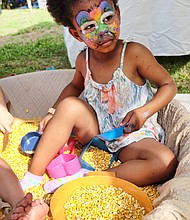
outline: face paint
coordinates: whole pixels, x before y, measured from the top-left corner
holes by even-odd
[[[119,35],[119,19],[115,10],[107,1],[102,1],[99,6],[95,8],[89,12],[87,11],[81,11],[77,14],[76,19],[76,21],[81,30],[81,37],[87,44],[89,46],[92,48],[96,48],[106,41],[112,40],[117,36]]]

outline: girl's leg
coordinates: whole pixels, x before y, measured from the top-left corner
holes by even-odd
[[[14,173],[10,167],[5,161],[0,158],[0,197],[6,202],[10,204],[13,208],[16,206],[17,202],[21,200],[24,196],[25,195],[23,190],[22,190],[21,186],[17,177]]]
[[[117,177],[124,179],[133,183],[139,186],[149,185],[152,184],[168,180],[168,179],[172,178],[175,173],[177,162],[176,158],[172,151],[164,145],[158,142],[153,139],[144,139],[138,142],[135,142],[126,147],[122,149],[117,158],[123,163],[117,167],[111,169],[109,170],[115,172]]]
[[[47,166],[61,148],[68,140],[71,134],[72,130],[74,130],[76,136],[81,143],[84,144],[88,143],[91,139],[99,133],[99,130],[96,115],[92,109],[87,103],[80,99],[75,97],[68,97],[61,102],[58,107],[55,114],[48,124],[40,140],[35,153],[33,159],[29,172],[33,174],[38,176],[42,176],[45,172]]]

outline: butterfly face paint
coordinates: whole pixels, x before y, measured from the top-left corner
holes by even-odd
[[[106,42],[115,38],[119,36],[119,19],[115,10],[112,6],[111,4],[106,1],[102,1],[99,6],[90,11],[91,12],[85,11],[80,11],[76,16],[76,21],[81,31],[81,37],[86,43],[86,44],[92,48],[96,48]]]

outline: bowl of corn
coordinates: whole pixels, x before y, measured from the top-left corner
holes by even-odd
[[[35,151],[39,141],[41,137],[41,133],[33,131],[31,132],[29,132],[22,137],[20,144],[22,151],[27,154],[34,154]]]
[[[99,172],[89,172],[89,175],[81,178],[76,179],[67,183],[63,185],[56,191],[52,197],[50,206],[52,215],[54,220],[75,219],[85,220],[98,219],[122,219],[141,219],[149,212],[153,209],[152,204],[149,198],[140,188],[133,184],[129,182],[122,179],[116,178],[114,173],[103,171]]]
[[[97,137],[94,137],[83,149],[79,157],[79,160],[82,168],[92,171],[98,171],[105,170],[111,167],[114,162],[116,161],[117,157],[117,153],[113,154],[110,152],[104,142]],[[102,167],[102,164],[99,163],[100,160],[105,162],[104,163],[105,167]],[[100,165],[101,167],[98,166]]]

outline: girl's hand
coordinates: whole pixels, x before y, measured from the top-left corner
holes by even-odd
[[[53,116],[52,114],[48,114],[40,121],[39,126],[39,132],[43,132],[45,129],[45,128],[47,125],[49,121]]]
[[[0,131],[3,133],[5,133],[5,131],[9,131],[7,132],[10,133],[12,132],[12,125],[14,121],[14,117],[9,113],[7,109],[0,109]]]
[[[124,127],[124,133],[131,133],[131,132],[139,130],[143,125],[148,117],[149,117],[149,113],[148,111],[146,112],[142,111],[142,109],[140,108],[138,108],[133,110],[129,112],[128,112],[126,116],[122,122],[123,125],[126,124],[126,127]]]

